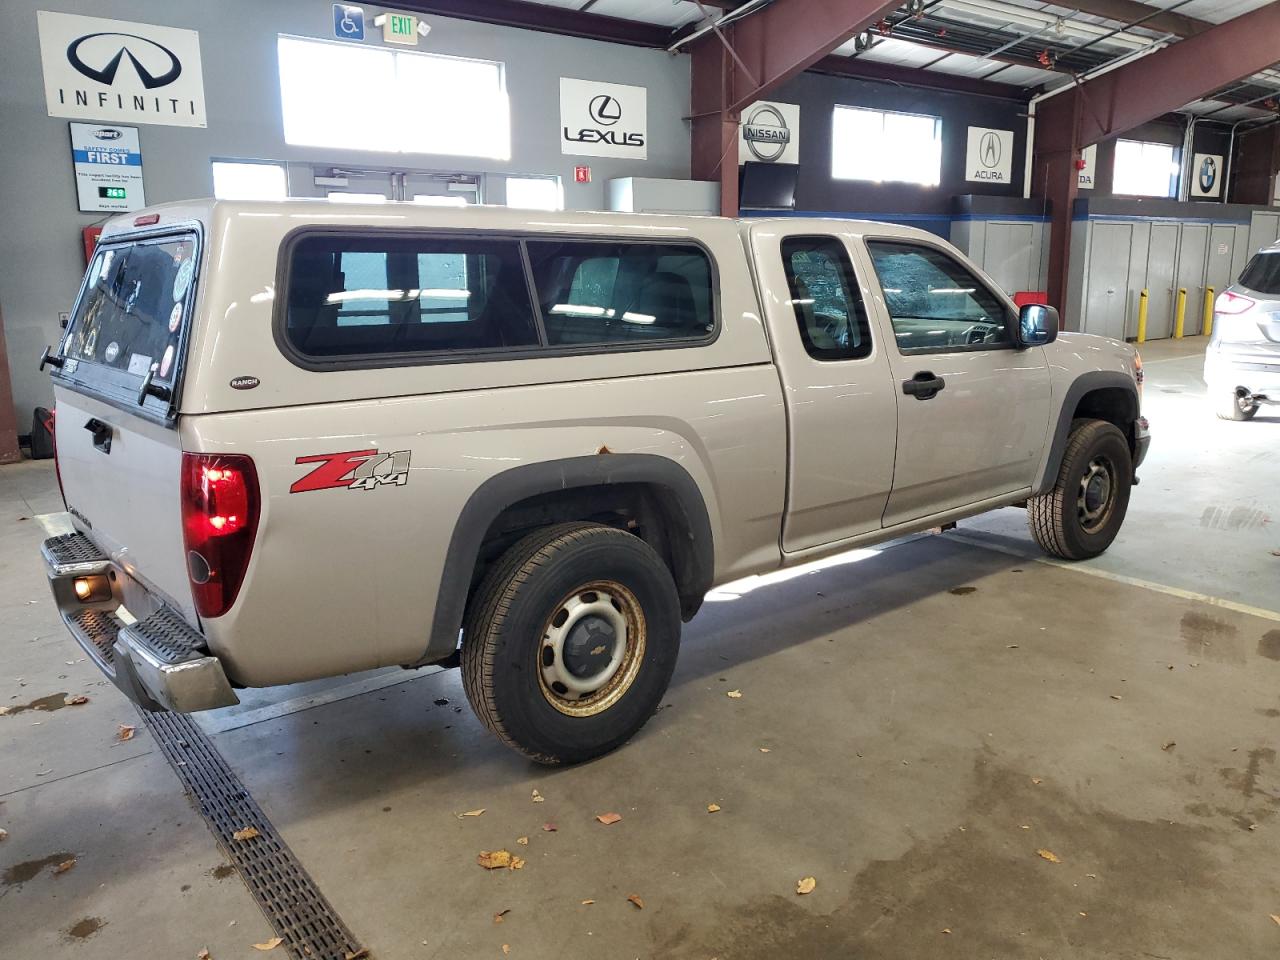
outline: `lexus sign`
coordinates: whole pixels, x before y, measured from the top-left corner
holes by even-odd
[[[647,159],[647,89],[642,87],[561,77],[561,128],[560,137],[562,153],[572,155],[642,159]]]
[[[71,118],[206,127],[205,108],[198,34],[191,30],[68,14],[38,11],[39,38],[48,115]]]
[[[740,125],[739,152],[739,162],[762,162],[795,164],[799,162],[799,105],[761,101],[753,104],[743,110]]]

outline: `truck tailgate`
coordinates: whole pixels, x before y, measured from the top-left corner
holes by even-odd
[[[60,385],[55,385],[57,456],[67,506],[78,526],[107,554],[137,579],[173,605],[192,623],[197,623],[186,567],[181,515],[180,492],[182,452],[179,431],[143,418]]]

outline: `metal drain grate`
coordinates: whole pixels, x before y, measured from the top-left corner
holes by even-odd
[[[296,960],[345,960],[349,957],[367,957],[353,936],[209,738],[188,715],[167,713],[145,713],[144,719],[170,763],[271,924]],[[234,840],[233,834],[252,826],[260,835],[244,841]]]

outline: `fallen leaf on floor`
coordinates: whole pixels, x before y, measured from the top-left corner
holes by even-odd
[[[505,943],[501,945],[502,953],[505,955],[509,955],[510,951],[510,945]]]
[[[1098,878],[1096,874],[1087,873],[1086,875],[1085,873],[1086,878],[1094,879]]]
[[[1280,925],[1280,915],[1275,914],[1271,914],[1270,917],[1277,925]]]
[[[1021,825],[1021,829],[1026,830],[1027,830],[1031,829],[1030,825],[1024,824],[1025,825]]]
[[[743,694],[739,689],[734,689],[736,690],[731,690],[726,693],[726,696],[732,699],[738,699],[742,698]]]
[[[1042,778],[1032,777],[1031,781],[1034,785],[1038,785],[1042,783]]]
[[[1110,698],[1117,701],[1122,700],[1122,696],[1121,695],[1111,694]]]
[[[482,851],[477,858],[477,863],[484,868],[490,870],[512,867],[512,856],[510,852],[504,849],[495,851]]]
[[[623,819],[621,815],[613,812],[609,812],[603,814],[597,815],[595,819],[602,824],[607,825],[611,825],[621,821]]]
[[[207,948],[203,948],[198,952],[197,956],[197,960],[211,960],[211,954]]]
[[[1163,744],[1161,749],[1164,751],[1168,751],[1172,749],[1176,746],[1176,741],[1170,741],[1164,744]]]
[[[1050,850],[1041,848],[1037,850],[1038,856],[1047,861],[1057,864],[1062,862],[1060,858]]]
[[[55,874],[62,874],[72,869],[76,865],[77,861],[74,857],[58,864],[52,871]]]
[[[707,813],[713,813],[718,812],[722,809],[718,804],[714,803],[710,803],[707,807]]]
[[[798,881],[796,891],[798,895],[806,895],[812,893],[816,887],[816,879],[812,876],[803,878]]]
[[[586,899],[581,901],[581,905],[591,905],[595,903],[595,899]]]
[[[948,935],[952,934],[952,932],[951,928],[945,928],[940,932],[946,935]]]
[[[529,843],[529,836],[524,836],[517,838],[517,844],[527,846]]]
[[[459,816],[459,819],[469,817],[479,817],[485,812],[486,808],[477,809],[465,812]]]
[[[0,716],[5,716],[10,712],[9,708],[5,707],[0,707]]]
[[[130,725],[120,724],[117,731],[116,742],[126,742],[134,738],[136,728]]]
[[[638,894],[632,894],[627,897],[627,901],[634,905],[637,909],[644,909],[645,905],[643,900]]]
[[[1008,644],[1006,649],[1017,649],[1019,648],[1019,644]]]
[[[367,947],[363,947],[354,952],[348,952],[344,954],[344,960],[364,960],[370,956],[370,952]]]
[[[521,870],[526,864],[526,860],[516,855],[512,855],[511,860],[511,870]]]
[[[499,924],[503,922],[505,916],[512,911],[508,908],[494,914],[493,921],[495,924]]]
[[[275,949],[283,943],[283,937],[274,937],[264,942],[253,944],[254,949],[261,951],[269,951]]]
[[[87,704],[89,701],[89,697],[82,695],[78,695],[65,699],[65,704],[70,706]]]
[[[532,802],[539,803],[544,802],[545,798],[541,795],[537,789],[533,789],[531,794],[531,798]]]
[[[249,826],[233,832],[233,839],[237,841],[245,841],[261,836],[259,831],[256,827]]]
[[[1081,911],[1082,912],[1078,912],[1078,915],[1083,918],[1085,918],[1089,915],[1085,912]]]
[[[557,832],[558,828],[556,824],[552,822],[547,822],[542,825],[542,830],[545,832]]]
[[[760,747],[759,750],[762,753],[767,753],[771,752],[771,749],[766,747]]]

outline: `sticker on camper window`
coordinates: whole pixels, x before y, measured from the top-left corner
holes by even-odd
[[[411,450],[382,453],[373,449],[301,457],[295,459],[296,464],[316,464],[310,471],[290,486],[290,493],[295,493],[338,488],[369,491],[384,485],[404,486],[408,482]]]
[[[128,372],[135,375],[143,376],[147,373],[151,366],[152,360],[151,356],[135,353],[131,355],[128,367]]]
[[[178,302],[186,293],[189,287],[194,273],[195,265],[194,259],[187,259],[182,262],[177,271],[173,285],[173,299]]]
[[[120,349],[118,342],[113,341],[105,347],[104,355],[104,359],[108,364],[113,363],[119,355]]]
[[[114,256],[114,250],[108,250],[103,253],[96,282],[100,282],[104,281],[110,269]]]
[[[161,378],[167,378],[171,367],[174,356],[174,347],[171,343],[166,349],[161,360],[158,373]]]
[[[181,321],[183,305],[179,300],[173,307],[169,318],[168,329],[171,333],[178,331]]]

